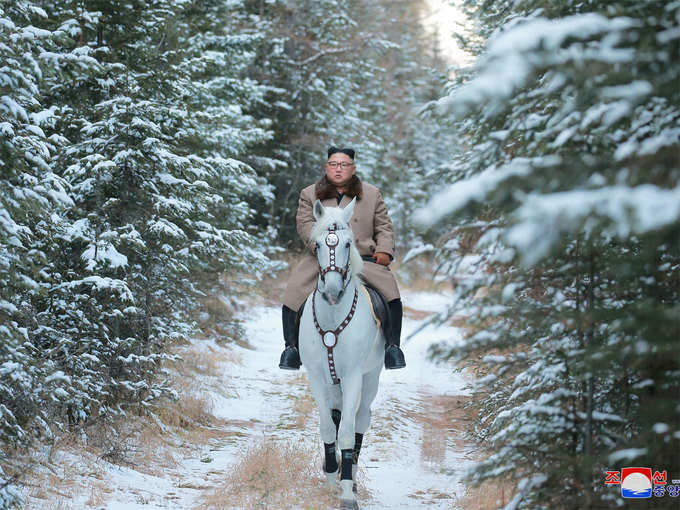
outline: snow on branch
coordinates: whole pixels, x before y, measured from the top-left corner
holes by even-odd
[[[483,201],[488,193],[495,189],[502,183],[515,176],[528,176],[532,169],[532,163],[530,159],[524,158],[515,158],[506,165],[499,167],[490,167],[479,174],[457,182],[432,198],[426,207],[417,211],[414,219],[422,225],[429,226],[435,223],[448,214],[461,210],[473,201]]]
[[[587,231],[591,229],[603,218],[606,222],[605,230],[609,234],[624,238],[632,234],[640,234],[664,227],[680,220],[680,187],[668,190],[649,184],[634,187],[612,186],[591,190],[577,190],[548,194],[528,195],[515,214],[516,224],[510,228],[505,237],[510,244],[518,248],[524,263],[533,264],[545,256],[563,233],[579,230],[583,225]]]
[[[300,67],[305,66],[314,62],[319,59],[327,56],[341,54],[351,52],[357,52],[364,47],[368,45],[370,39],[364,39],[358,44],[344,47],[324,49],[305,59],[300,61],[292,61],[291,64]]]
[[[624,17],[609,19],[595,12],[570,16],[556,20],[541,18],[526,21],[496,35],[489,40],[486,52],[477,65],[480,72],[476,77],[462,87],[454,89],[450,95],[439,100],[438,107],[442,112],[450,111],[455,114],[463,114],[478,105],[486,102],[499,105],[514,94],[516,90],[524,86],[529,78],[536,69],[550,63],[557,64],[558,55],[556,51],[569,39],[587,40],[596,36],[612,32],[621,32],[636,26],[636,20]],[[627,50],[622,50],[614,48],[615,40],[610,38],[602,42],[602,46],[593,57],[613,62],[622,62],[633,58],[633,54]]]

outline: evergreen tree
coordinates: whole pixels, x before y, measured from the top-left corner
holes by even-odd
[[[263,221],[278,230],[283,242],[298,242],[294,219],[300,190],[322,176],[326,150],[329,145],[354,146],[357,150],[357,171],[360,177],[383,188],[402,240],[406,241],[410,227],[405,223],[416,203],[408,192],[418,188],[425,170],[422,164],[437,155],[438,164],[446,154],[440,147],[432,149],[431,136],[446,145],[446,138],[438,138],[442,130],[435,121],[417,115],[423,105],[434,98],[431,93],[445,82],[445,76],[432,70],[435,64],[427,54],[429,41],[423,40],[420,22],[420,6],[404,2],[353,2],[345,0],[326,0],[319,2],[300,0],[279,0],[275,2],[252,1],[248,5],[257,25],[271,34],[263,43],[252,76],[273,86],[279,91],[275,100],[263,107],[263,114],[273,117],[274,139],[261,147],[260,156],[252,159],[259,172],[273,185],[276,199],[262,215]],[[403,199],[407,202],[402,210],[398,208]]]
[[[493,445],[493,454],[470,475],[474,481],[508,475],[517,480],[516,495],[506,508],[608,508],[621,503],[619,493],[604,485],[604,471],[641,464],[677,477],[680,421],[677,404],[680,386],[677,355],[680,234],[678,142],[680,134],[678,41],[680,4],[657,2],[472,2],[467,3],[479,25],[470,47],[480,49],[479,40],[488,40],[473,76],[462,81],[438,106],[443,114],[459,115],[461,135],[468,137],[471,146],[453,164],[449,179],[457,182],[433,200],[420,219],[450,225],[452,240],[440,252],[449,265],[458,300],[478,300],[470,321],[476,328],[463,349],[441,353],[462,358],[480,353],[491,371],[479,384],[479,436]],[[473,271],[477,278],[461,278]]]
[[[67,429],[86,439],[87,426],[143,410],[153,412],[161,395],[176,395],[157,371],[171,341],[196,334],[198,326],[191,318],[205,294],[232,292],[218,275],[247,274],[249,283],[276,267],[267,257],[277,243],[296,239],[293,219],[299,190],[319,177],[328,144],[356,145],[360,176],[382,187],[403,241],[411,212],[425,197],[429,168],[440,165],[454,133],[438,125],[430,114],[413,121],[424,103],[431,100],[445,78],[427,53],[430,43],[420,38],[419,7],[403,2],[272,0],[114,0],[33,2],[0,0],[1,61],[0,130],[0,437],[3,453],[28,445],[32,437],[52,438]],[[21,477],[20,455],[0,456],[0,508],[18,503],[7,482]]]
[[[263,128],[253,128],[254,118],[239,112],[247,106],[240,98],[258,90],[256,83],[228,84],[232,72],[235,80],[247,60],[247,39],[208,31],[206,26],[227,20],[230,12],[223,7],[210,12],[186,2],[104,4],[91,13],[60,11],[60,20],[80,15],[75,41],[87,47],[97,61],[80,79],[84,96],[94,99],[63,112],[62,123],[81,126],[55,164],[72,186],[76,207],[70,212],[73,223],[62,237],[67,251],[80,256],[64,259],[71,277],[60,288],[66,295],[55,294],[44,316],[59,325],[74,324],[67,336],[49,336],[44,343],[68,365],[71,372],[92,374],[91,386],[83,394],[99,398],[95,404],[72,403],[83,420],[96,408],[99,414],[120,408],[120,401],[136,404],[157,398],[163,388],[152,388],[150,379],[159,360],[165,357],[164,342],[193,333],[195,325],[186,319],[204,291],[196,284],[219,271],[248,269],[250,265],[262,266],[266,260],[254,237],[244,230],[251,211],[244,199],[261,183],[247,166],[233,158],[244,152],[246,147],[269,136]],[[61,87],[56,75],[51,94],[70,97],[72,91]],[[107,375],[92,369],[102,362],[112,371]],[[85,319],[91,327],[75,329]],[[74,73],[82,70],[65,61]],[[79,22],[92,19],[92,26]]]
[[[47,260],[47,253],[35,246],[36,240],[48,233],[58,208],[71,204],[64,181],[53,173],[49,165],[56,146],[44,131],[53,113],[41,100],[40,86],[46,64],[41,56],[53,46],[54,33],[35,27],[34,22],[45,17],[45,12],[34,2],[2,1],[0,5],[0,34],[3,42],[0,46],[0,59],[3,63],[0,76],[0,442],[10,448],[19,448],[27,444],[34,426],[45,426],[41,401],[59,397],[58,393],[50,394],[43,384],[44,367],[36,356],[35,347],[31,341],[36,321],[36,310],[31,304],[47,291],[48,276],[44,270]],[[0,508],[17,503],[17,495],[7,486],[4,470],[0,469]],[[15,468],[16,458],[6,458],[4,447],[0,452],[0,462]]]
[[[226,291],[216,274],[242,272],[254,280],[260,272],[273,267],[266,257],[272,235],[253,231],[251,201],[270,201],[270,188],[243,160],[248,148],[270,138],[269,121],[252,116],[253,106],[262,102],[270,88],[246,77],[258,35],[243,29],[245,14],[239,3],[165,1],[91,2],[86,5],[53,1],[45,10],[29,2],[2,4],[3,58],[1,122],[3,136],[0,217],[1,308],[0,441],[8,447],[26,445],[33,436],[70,428],[83,433],[87,424],[157,404],[159,395],[176,395],[158,376],[159,362],[167,357],[167,343],[198,331],[190,316],[207,292]],[[0,457],[6,477],[19,475],[22,467]],[[1,489],[0,500],[5,507],[17,500],[8,489]]]

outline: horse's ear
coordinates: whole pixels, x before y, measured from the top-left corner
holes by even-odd
[[[314,216],[317,221],[323,216],[325,209],[319,199],[317,199],[314,204],[313,208],[313,212]]]
[[[354,197],[350,203],[343,209],[343,218],[345,222],[345,223],[349,224],[352,216],[356,201],[356,197]]]

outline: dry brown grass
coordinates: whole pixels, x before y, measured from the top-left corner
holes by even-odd
[[[27,502],[23,508],[27,510],[59,510],[73,508],[73,500],[80,495],[88,494],[87,503],[94,507],[103,505],[105,498],[104,472],[96,461],[96,454],[99,450],[80,441],[72,434],[63,434],[51,445],[42,445],[43,449],[51,447],[50,460],[44,458],[36,447],[25,462],[28,467],[21,478],[21,490]],[[92,455],[82,455],[83,451]]]
[[[465,396],[448,396],[423,394],[422,409],[402,411],[413,421],[421,423],[425,432],[421,446],[421,462],[441,463],[445,454],[445,448],[448,438],[453,438],[459,447],[471,446],[464,444],[462,437],[464,433],[471,433],[479,410],[468,404],[474,399],[483,399],[485,395],[477,394],[473,397]],[[515,485],[509,478],[500,478],[485,482],[478,487],[468,487],[463,498],[457,500],[451,508],[457,510],[492,510],[502,507],[513,497]],[[451,282],[434,283],[427,265],[434,267],[426,256],[421,259],[408,264],[414,266],[408,269],[413,276],[407,286],[399,286],[414,291],[436,291],[450,288]],[[489,374],[489,368],[481,362],[483,356],[489,354],[506,354],[519,351],[521,347],[511,349],[487,351],[472,354],[460,365],[465,365],[477,378]],[[467,337],[492,325],[492,318],[481,324],[472,324],[466,315],[454,315],[449,321],[449,325],[462,329]],[[427,318],[432,313],[404,307],[405,316],[419,320]],[[473,299],[481,299],[500,291],[498,287],[487,288],[479,288]],[[433,495],[424,493],[411,495],[416,498],[432,499]],[[475,235],[470,237],[470,242],[475,241]],[[441,494],[442,499],[447,495]]]
[[[334,508],[337,504],[337,494],[326,487],[326,480],[322,473],[320,449],[301,446],[297,444],[281,444],[268,440],[264,440],[249,449],[227,475],[223,486],[203,494],[197,509],[218,510],[226,508],[296,510],[326,508]]]
[[[73,497],[68,495],[61,495],[56,491],[50,491],[50,493],[44,492],[43,491],[42,496],[37,496],[31,493],[31,497],[40,498],[45,500],[37,504],[30,504],[21,510],[71,510],[73,507]]]
[[[164,425],[178,429],[182,429],[193,432],[202,426],[210,425],[214,424],[214,418],[212,414],[213,405],[212,401],[207,393],[196,388],[196,383],[189,384],[185,383],[176,385],[175,388],[181,396],[179,400],[172,402],[168,402],[160,408],[156,410],[156,414]]]
[[[252,426],[252,423],[233,423],[213,416],[214,403],[210,395],[210,389],[219,391],[223,389],[206,387],[206,378],[197,376],[213,376],[219,374],[225,363],[242,363],[240,357],[230,351],[208,346],[204,348],[185,349],[179,353],[183,359],[176,367],[177,373],[169,383],[181,397],[176,401],[166,401],[155,412],[161,424],[174,433],[170,434],[155,422],[151,420],[140,420],[139,425],[140,431],[135,435],[137,444],[143,445],[134,458],[134,462],[140,469],[160,475],[169,468],[175,468],[178,464],[177,457],[186,455],[187,444],[189,449],[195,450],[214,440],[223,441],[242,436],[240,429],[244,426]],[[218,378],[215,384],[224,385],[224,378]],[[183,451],[179,450],[180,445]]]
[[[169,382],[181,397],[175,401],[166,401],[154,411],[162,424],[180,433],[187,433],[200,442],[204,443],[201,432],[205,429],[222,424],[213,415],[213,402],[208,392],[196,375],[212,374],[225,359],[225,355],[221,352],[217,352],[211,349],[203,350],[192,349],[181,353],[183,359],[176,368],[178,373]],[[138,437],[148,454],[156,449],[148,446],[159,447],[165,442],[163,427],[151,422],[139,422],[143,428]],[[151,456],[145,464],[158,462],[158,458]]]
[[[290,428],[301,430],[308,428],[309,420],[318,410],[314,399],[308,386],[306,373],[300,373],[292,382],[292,384],[301,385],[305,388],[305,391],[294,397],[293,414],[295,417],[294,425]]]
[[[173,428],[190,432],[192,435],[203,430],[225,425],[225,421],[216,419],[213,415],[213,402],[210,396],[210,390],[223,392],[228,383],[222,373],[224,365],[228,363],[242,365],[242,358],[231,350],[208,345],[195,347],[173,346],[170,353],[178,355],[182,358],[179,362],[171,364],[176,373],[168,383],[182,396],[179,400],[166,402],[156,413],[163,424]],[[220,376],[215,381],[216,387],[207,387],[205,376]]]
[[[24,485],[24,495],[39,501],[30,503],[25,506],[25,510],[67,510],[72,508],[74,495],[73,486],[68,486],[69,482],[55,475],[42,478],[39,482],[28,483]]]
[[[422,426],[420,449],[420,463],[432,466],[438,466],[444,464],[448,450],[447,446],[452,440],[457,450],[464,451],[472,446],[465,442],[463,434],[471,427],[472,420],[466,407],[471,397],[458,395],[442,395],[427,393],[421,393],[421,405],[416,408],[403,406],[399,410],[400,414],[414,423]],[[415,499],[443,499],[455,497],[451,494],[433,494],[426,492],[412,494]]]
[[[470,448],[470,444],[465,442],[463,438],[465,434],[471,433],[477,416],[477,408],[467,405],[476,397],[466,396],[423,395],[423,412],[414,415],[414,420],[422,423],[425,431],[423,443],[421,447],[421,461],[442,462],[447,439],[452,438],[459,449]],[[514,483],[508,478],[498,478],[491,481],[487,481],[477,487],[468,486],[463,497],[458,499],[452,506],[452,510],[494,510],[505,505],[514,495]],[[475,460],[481,459],[482,454],[478,452]]]
[[[490,480],[483,482],[479,487],[468,487],[465,496],[458,501],[452,506],[452,510],[496,510],[505,506],[514,495],[514,485],[509,480],[502,479],[498,480]]]
[[[174,366],[175,374],[169,383],[181,395],[178,401],[163,401],[155,411],[156,419],[146,416],[130,416],[105,423],[93,423],[87,427],[88,442],[81,441],[72,434],[63,434],[54,441],[48,460],[38,453],[40,448],[33,449],[35,460],[32,468],[22,479],[25,495],[33,501],[26,509],[55,510],[73,508],[73,498],[86,499],[86,504],[94,508],[101,508],[112,489],[107,487],[101,460],[134,468],[138,472],[164,477],[179,466],[181,459],[195,454],[204,445],[214,441],[225,442],[244,435],[242,428],[254,425],[250,423],[234,423],[219,419],[212,414],[213,403],[205,384],[205,376],[217,375],[225,362],[240,363],[239,359],[228,351],[209,347],[198,349],[189,348],[185,345],[175,345],[172,350],[183,357],[183,361]]]
[[[508,477],[502,477],[487,481],[476,487],[468,486],[465,493],[464,497],[460,499],[452,506],[452,510],[493,510],[504,507],[514,495],[515,484]],[[477,378],[487,376],[492,369],[481,361],[484,356],[489,354],[504,355],[521,350],[519,347],[510,349],[494,349],[471,353],[464,362],[460,362]],[[461,415],[460,423],[464,426],[460,430],[472,434],[475,421],[479,418],[480,407],[475,405],[465,405],[471,402],[480,402],[486,398],[486,394],[482,392],[476,392],[473,397],[457,397],[464,400],[464,408],[459,408]],[[460,316],[452,318],[451,325],[464,329],[467,334],[472,334],[481,327],[470,325],[465,317]],[[481,459],[481,455],[477,459]]]
[[[264,305],[281,307],[281,299],[293,268],[301,259],[304,254],[302,251],[288,251],[277,255],[276,260],[282,261],[288,264],[287,268],[274,274],[266,276],[259,283],[257,289],[257,295],[252,298],[261,304],[264,298]]]
[[[197,321],[200,328],[208,335],[223,335],[228,333],[224,331],[224,324],[229,322],[232,318],[237,310],[228,302],[217,296],[208,296],[200,299],[200,305],[192,314],[192,318]]]
[[[85,504],[91,507],[97,507],[101,508],[106,499],[104,495],[105,490],[105,482],[100,481],[94,483],[90,488],[90,493],[88,498],[85,502]]]
[[[468,486],[464,496],[452,505],[452,510],[494,510],[504,507],[514,495],[515,485],[508,477],[501,477],[486,481],[476,487]],[[466,360],[462,363],[477,379],[486,376],[491,371],[490,367],[481,361],[485,355],[505,355],[522,350],[521,346],[508,349],[493,349],[470,353]],[[471,324],[466,316],[453,316],[449,325],[463,329],[466,335],[471,335],[487,327],[491,327],[493,321],[489,319],[480,324]],[[479,416],[479,406],[465,406],[464,415],[465,431],[471,434],[475,422]],[[481,401],[487,396],[483,393],[479,392],[472,397],[467,397],[466,403],[472,401]],[[487,296],[489,289],[484,288],[485,292],[476,294],[475,299]],[[481,458],[483,454],[478,454],[477,461]]]
[[[416,320],[423,320],[434,314],[432,312],[419,310],[412,308],[408,306],[403,306],[403,312],[405,317]]]
[[[242,358],[235,352],[223,348],[216,349],[209,345],[202,349],[192,349],[182,352],[177,352],[183,358],[179,365],[176,367],[179,373],[185,376],[192,374],[206,374],[213,375],[219,373],[220,365],[227,363],[232,363],[242,365]]]

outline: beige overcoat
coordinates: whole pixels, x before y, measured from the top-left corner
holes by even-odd
[[[356,201],[351,221],[351,227],[354,234],[356,247],[362,256],[371,256],[376,252],[385,252],[393,259],[395,249],[392,224],[380,192],[375,186],[362,182],[362,197]],[[319,270],[318,262],[314,253],[314,242],[310,240],[310,233],[315,221],[313,213],[313,205],[316,199],[315,192],[315,185],[311,185],[301,190],[296,218],[297,230],[307,249],[301,261],[294,267],[283,297],[283,304],[293,310],[298,310],[305,300],[315,288]],[[363,278],[378,289],[388,301],[400,298],[399,290],[394,276],[389,267],[368,261],[364,261]],[[338,207],[337,198],[329,198],[321,201],[325,207]],[[345,195],[338,206],[344,208],[351,202],[352,198]]]

